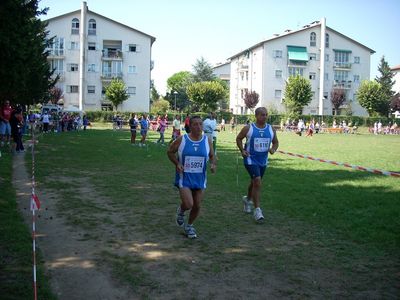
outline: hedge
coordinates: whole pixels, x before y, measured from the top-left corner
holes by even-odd
[[[322,120],[326,123],[328,127],[332,125],[334,118],[337,123],[346,121],[347,125],[350,121],[355,126],[372,127],[375,122],[381,121],[383,125],[387,125],[389,122],[393,123],[396,119],[384,117],[371,117],[349,116],[334,116],[304,115],[300,117],[306,122],[308,122],[313,119],[321,124]],[[87,111],[86,115],[91,122],[112,122],[114,116],[118,115],[128,122],[131,116],[131,112],[96,111]],[[286,122],[286,118],[284,115],[276,114],[268,115],[268,123],[275,125],[280,125],[281,121]],[[245,124],[248,120],[255,121],[254,113],[253,115],[235,115],[236,123],[241,124]],[[216,112],[218,121],[224,118],[227,125],[234,114],[227,112]],[[206,118],[208,113],[204,112],[195,112],[190,115],[200,115],[203,119]],[[175,113],[171,112],[167,114],[169,120],[174,120]],[[185,118],[186,114],[180,113],[182,120]],[[144,114],[139,112],[140,113],[136,113],[138,116]],[[150,114],[150,118],[155,116]]]

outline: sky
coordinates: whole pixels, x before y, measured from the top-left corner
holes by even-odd
[[[152,58],[155,64],[152,74],[158,92],[165,95],[167,79],[177,72],[184,71],[193,71],[193,65],[202,57],[212,65],[222,62],[241,51],[271,37],[275,33],[282,33],[287,29],[296,30],[307,24],[325,17],[327,26],[343,34],[376,51],[371,57],[371,80],[379,74],[377,70],[382,55],[391,67],[400,65],[400,40],[399,36],[400,0],[337,0],[333,1],[303,0],[139,0],[86,0],[90,10],[157,38],[152,47]],[[49,7],[49,11],[43,20],[81,9],[82,0],[40,0],[39,8]]]

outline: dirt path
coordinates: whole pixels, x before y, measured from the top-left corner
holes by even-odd
[[[55,197],[49,194],[44,194],[40,191],[36,191],[42,205],[36,224],[37,238],[37,245],[43,255],[45,262],[45,266],[51,278],[50,283],[53,290],[60,300],[65,299],[133,299],[135,298],[128,288],[120,286],[112,279],[108,273],[95,267],[94,254],[96,248],[93,242],[82,239],[81,234],[72,231],[71,227],[67,225],[64,218],[56,215],[55,203],[53,201]],[[31,213],[29,209],[29,205],[31,190],[31,177],[26,170],[23,155],[15,155],[13,161],[13,181],[17,196],[17,202],[27,224],[31,229]],[[38,285],[42,279],[38,277]]]

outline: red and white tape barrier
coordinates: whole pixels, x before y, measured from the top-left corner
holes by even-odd
[[[37,287],[36,266],[36,227],[35,223],[36,219],[35,212],[40,209],[40,203],[39,199],[35,193],[35,184],[36,186],[35,177],[35,155],[34,149],[36,141],[35,140],[35,125],[33,122],[32,127],[32,139],[31,143],[32,165],[32,177],[31,182],[32,190],[30,202],[30,208],[32,212],[32,235],[33,257],[33,283],[34,299],[37,300]]]
[[[371,173],[378,174],[395,177],[400,178],[400,173],[389,171],[371,168],[364,167],[341,162],[337,162],[335,161],[317,158],[308,155],[296,154],[295,153],[278,150],[275,152],[277,152],[291,156],[307,159],[320,162],[327,163],[339,166],[342,166],[356,170],[369,172]]]

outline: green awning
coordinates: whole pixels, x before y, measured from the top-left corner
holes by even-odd
[[[308,61],[309,59],[306,47],[292,46],[287,46],[288,50],[288,54],[289,60],[300,61]]]
[[[338,52],[352,53],[352,51],[350,50],[337,49],[333,49],[333,51]]]

